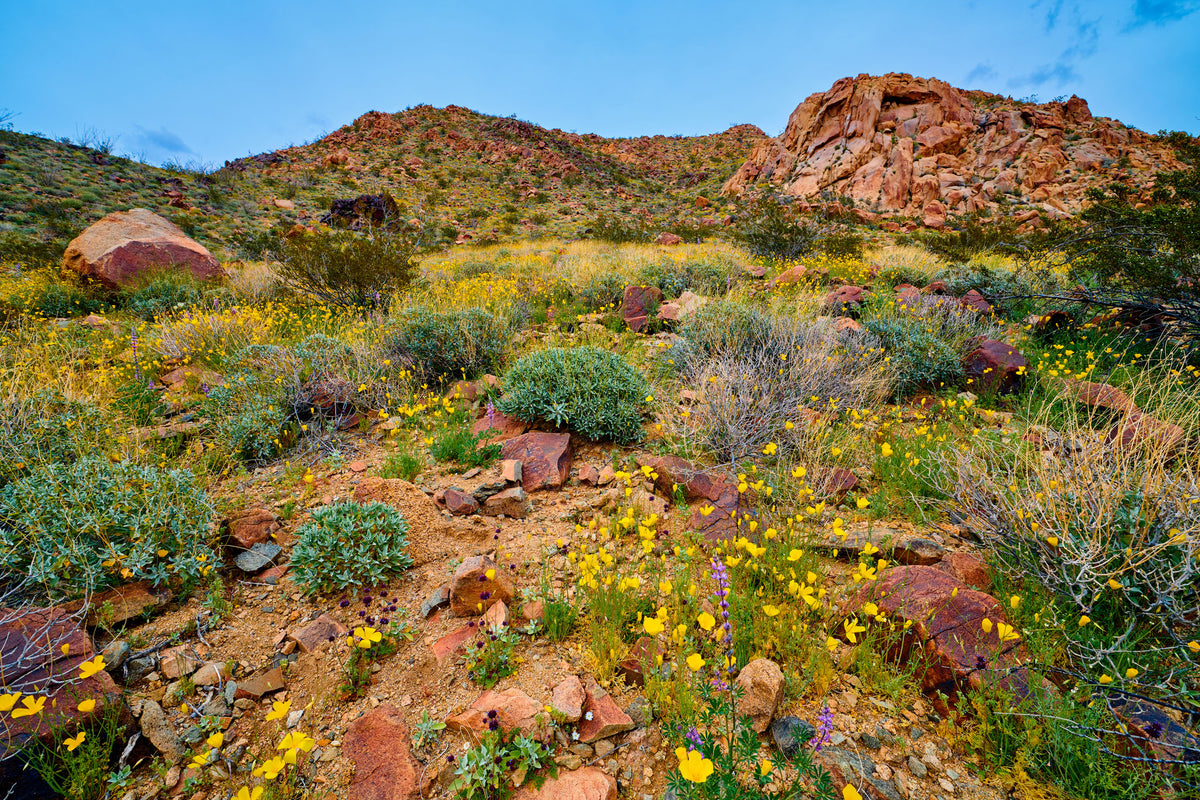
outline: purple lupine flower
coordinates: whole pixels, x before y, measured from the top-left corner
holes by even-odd
[[[813,746],[814,751],[819,751],[823,746],[831,741],[831,736],[833,729],[833,715],[827,704],[818,715],[817,722],[817,729],[809,744]]]
[[[689,750],[699,750],[702,746],[703,743],[699,734],[696,728],[692,726],[684,737]]]
[[[711,562],[711,575],[718,585],[715,595],[721,610],[722,624],[724,635],[722,640],[726,650],[726,659],[729,664],[728,672],[731,678],[736,671],[736,665],[733,661],[732,629],[730,619],[728,597],[730,589],[729,576],[725,565],[717,556],[713,556]],[[728,689],[728,684],[721,678],[720,667],[714,667],[714,678],[712,682],[713,687],[719,691],[724,691]]]
[[[206,397],[209,396],[210,388],[207,383],[201,383],[200,388],[201,393],[205,395]]]
[[[139,383],[142,378],[138,354],[138,343],[137,328],[136,325],[132,328],[131,335],[131,346],[135,369],[135,375]]]
[[[489,399],[487,405],[486,410],[488,421],[488,427],[494,427],[494,420],[495,408],[493,402]]]

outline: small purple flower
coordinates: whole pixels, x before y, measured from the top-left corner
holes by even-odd
[[[833,729],[833,715],[828,706],[824,706],[818,715],[816,732],[809,742],[813,747],[814,751],[819,751],[823,746],[831,741],[831,736]]]
[[[689,750],[698,750],[701,748],[703,743],[699,734],[695,727],[691,727],[685,736],[685,740],[687,741]]]

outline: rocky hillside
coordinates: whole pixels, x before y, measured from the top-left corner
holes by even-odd
[[[1158,138],[1111,119],[1093,116],[1085,100],[1075,96],[1064,102],[1031,104],[983,92],[958,90],[943,81],[893,73],[840,79],[828,91],[812,94],[792,112],[783,135],[757,142],[743,166],[723,185],[726,195],[739,195],[761,186],[804,200],[849,198],[855,207],[884,215],[922,217],[934,226],[947,215],[983,211],[1019,214],[1035,211],[1052,218],[1070,215],[1082,209],[1087,188],[1117,181],[1142,191],[1151,183],[1156,172],[1180,167],[1170,147]]]
[[[520,120],[490,116],[459,107],[420,106],[394,114],[370,112],[316,142],[228,162],[221,169],[174,165],[159,169],[88,147],[0,129],[0,232],[63,243],[108,212],[144,207],[166,216],[213,251],[240,255],[241,243],[267,228],[315,224],[339,200],[388,191],[404,206],[432,212],[446,241],[506,240],[536,236],[577,236],[601,214],[642,217],[657,226],[714,224],[720,215],[707,206],[764,132],[747,124],[714,135],[613,138],[548,129]]]

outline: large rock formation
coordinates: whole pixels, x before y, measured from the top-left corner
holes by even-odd
[[[218,262],[207,249],[187,236],[177,226],[149,210],[139,208],[124,212],[114,212],[103,217],[70,242],[63,256],[63,268],[97,281],[109,288],[119,288],[131,285],[148,274],[166,270],[182,270],[202,279],[218,278],[224,274]]]
[[[984,92],[959,90],[942,81],[893,73],[880,76],[861,75],[837,81],[828,91],[811,95],[792,113],[782,136],[757,143],[746,162],[724,185],[724,193],[735,196],[758,186],[807,201],[828,194],[852,198],[856,207],[879,213],[917,217],[998,209],[1003,202],[1036,209],[1051,217],[1069,216],[1083,207],[1086,188],[1121,179],[1140,189],[1146,187],[1157,171],[1181,167],[1171,148],[1154,137],[1110,119],[1094,117],[1081,97],[1043,104],[1024,103]]]

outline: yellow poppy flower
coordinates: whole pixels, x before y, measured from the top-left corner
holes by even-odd
[[[682,777],[692,783],[704,783],[714,770],[713,762],[702,755],[699,751],[694,750],[688,751],[682,746],[676,749],[675,753],[679,761],[679,770]]]

